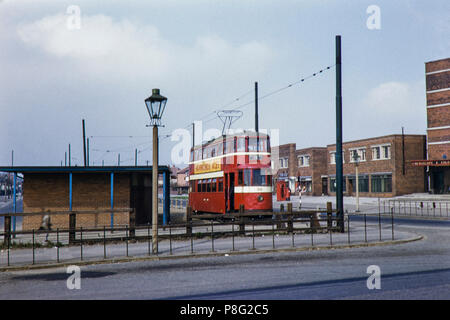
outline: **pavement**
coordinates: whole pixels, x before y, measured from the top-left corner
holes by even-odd
[[[396,244],[423,239],[419,233],[395,230],[393,235],[391,221],[383,219],[380,226],[377,220],[364,222],[356,217],[351,217],[349,232],[343,233],[320,233],[310,234],[297,231],[291,234],[272,232],[272,226],[255,227],[255,233],[252,226],[247,224],[245,236],[238,236],[236,227],[234,236],[218,236],[210,237],[211,225],[193,227],[193,235],[204,233],[203,238],[181,239],[176,236],[185,232],[185,228],[173,229],[169,240],[169,229],[159,231],[161,241],[158,243],[159,251],[157,256],[151,252],[151,243],[147,240],[100,244],[80,246],[76,245],[46,248],[22,249],[0,250],[0,270],[7,270],[48,267],[77,263],[88,264],[111,262],[155,259],[159,260],[164,259],[226,255],[275,252],[280,251],[296,251],[346,248],[366,246]],[[231,231],[231,227],[215,225],[214,232]],[[45,244],[45,233],[35,235],[35,242]],[[63,243],[67,243],[68,234],[61,234],[59,239]],[[305,223],[295,223],[293,228],[302,228],[307,227]],[[97,234],[84,234],[83,239],[100,236]],[[138,235],[148,235],[147,230],[139,230]],[[55,233],[48,239],[56,244]],[[76,236],[79,240],[80,233]]]

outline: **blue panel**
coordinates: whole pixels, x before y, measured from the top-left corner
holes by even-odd
[[[16,203],[16,193],[17,177],[17,173],[14,173],[14,179],[13,194],[14,198],[13,199],[13,208],[15,214],[17,210]],[[16,230],[16,216],[13,216],[13,232],[17,231]]]

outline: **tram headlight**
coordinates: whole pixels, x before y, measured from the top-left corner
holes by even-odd
[[[265,198],[261,195],[260,194],[257,198],[258,202],[262,202],[264,199]]]

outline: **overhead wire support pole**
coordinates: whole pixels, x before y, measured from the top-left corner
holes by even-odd
[[[84,166],[86,166],[87,162],[86,144],[85,125],[85,121],[86,120],[82,119],[82,126],[83,142],[83,150],[84,162]]]
[[[338,230],[341,232],[345,232],[344,222],[343,217],[344,217],[343,194],[343,175],[342,142],[342,81],[341,58],[341,36],[337,34],[336,39],[336,108],[336,153],[335,157],[336,167],[336,196],[337,218]]]

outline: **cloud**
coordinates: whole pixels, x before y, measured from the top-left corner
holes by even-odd
[[[354,132],[361,132],[361,129],[369,134],[366,135],[376,135],[389,134],[397,132],[401,126],[405,126],[410,133],[421,133],[425,132],[426,123],[425,90],[424,85],[422,81],[409,83],[405,82],[392,81],[381,84],[369,90],[367,94],[362,100],[361,105],[364,112],[360,112],[359,116],[355,117],[360,119],[354,122],[363,124],[360,129],[355,129]],[[368,118],[371,121],[367,122]]]
[[[170,77],[182,71],[191,74],[199,73],[203,74],[219,70],[229,76],[228,70],[260,71],[260,64],[266,64],[270,59],[272,55],[271,49],[264,44],[254,41],[238,45],[234,45],[216,35],[198,36],[196,41],[192,45],[183,46],[171,41],[162,38],[159,31],[156,27],[125,19],[117,21],[106,15],[81,15],[81,28],[72,30],[69,26],[71,15],[57,14],[18,27],[18,35],[23,42],[28,45],[60,58],[74,59],[90,65],[91,70],[106,70],[113,67],[115,71],[132,77],[141,76],[147,76],[147,69],[154,73]]]

